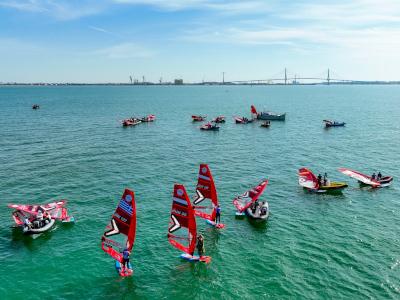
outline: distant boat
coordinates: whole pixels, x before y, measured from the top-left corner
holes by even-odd
[[[305,168],[300,168],[298,172],[299,178],[299,185],[303,187],[305,189],[311,192],[321,193],[332,192],[341,192],[344,188],[348,187],[347,183],[343,182],[332,182],[328,181],[324,182],[318,179],[309,169]]]
[[[324,123],[325,121],[325,127],[341,127],[345,126],[346,123],[345,122],[341,122],[330,120],[323,120]]]
[[[201,130],[209,130],[214,131],[219,130],[219,126],[215,125],[217,124],[213,124],[210,122],[207,123],[201,126],[200,127]]]
[[[156,117],[155,115],[151,114],[150,115],[143,117],[140,119],[142,123],[143,122],[151,122],[155,121]]]
[[[285,119],[286,113],[278,114],[268,111],[261,112],[257,112],[257,111],[254,105],[252,105],[251,108],[251,113],[259,120],[270,120],[285,121]]]
[[[234,116],[235,123],[238,124],[246,124],[251,123],[255,120],[253,119],[249,119],[245,117],[242,117]]]
[[[357,180],[360,184],[361,185],[368,185],[372,187],[372,188],[385,187],[389,186],[392,184],[393,178],[392,176],[383,176],[379,178],[374,178],[371,176],[366,175],[359,172],[355,171],[345,168],[340,168],[337,170],[342,173]]]
[[[37,104],[34,104],[32,107],[32,109],[36,110],[40,108],[41,107]]]
[[[225,117],[223,116],[218,116],[212,120],[212,122],[217,123],[225,123]]]
[[[194,115],[192,115],[192,121],[195,122],[199,122],[204,121],[206,120],[206,116]]]
[[[122,121],[122,125],[123,127],[134,126],[140,124],[142,121],[136,118],[128,118],[130,119],[126,119]]]

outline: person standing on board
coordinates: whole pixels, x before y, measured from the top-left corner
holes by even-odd
[[[122,259],[122,264],[123,270],[127,270],[125,269],[129,268],[129,263],[130,253],[128,249],[126,248],[125,248],[122,253],[123,258]]]
[[[220,219],[221,209],[219,205],[218,205],[216,209],[215,224],[216,224],[220,223]]]
[[[317,181],[318,181],[318,185],[321,186],[322,177],[321,174],[318,174]]]
[[[323,181],[323,185],[326,186],[327,186],[327,182],[328,178],[326,171],[324,174]]]
[[[372,180],[375,180],[376,179],[376,175],[375,172],[374,172],[371,177]]]
[[[382,179],[382,175],[380,171],[379,173],[378,171],[377,178],[378,181]]]
[[[205,251],[204,246],[204,239],[202,234],[200,234],[197,239],[197,247],[199,258],[200,258],[204,255]]]

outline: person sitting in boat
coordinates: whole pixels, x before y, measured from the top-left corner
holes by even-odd
[[[382,179],[382,175],[380,171],[379,173],[378,171],[377,180],[381,180]]]
[[[265,202],[263,202],[260,212],[260,215],[266,215],[267,211],[267,208],[263,205],[265,205]]]
[[[122,253],[122,266],[124,269],[129,268],[130,253],[128,249],[126,248],[125,248]]]
[[[371,177],[372,180],[375,180],[376,179],[376,175],[375,172],[374,172]]]
[[[38,221],[38,226],[40,227],[42,226],[43,218],[43,213],[42,209],[39,209],[36,217],[36,221]]]
[[[318,185],[321,186],[322,178],[321,174],[318,174],[317,181],[318,181]]]
[[[200,234],[197,239],[197,246],[198,254],[201,259],[202,255],[203,257],[205,253],[204,244],[204,238],[202,234]]]
[[[45,211],[43,215],[43,218],[45,223],[49,223],[51,221],[51,217],[49,213],[46,211]]]
[[[216,224],[220,223],[220,219],[221,209],[219,204],[216,208],[216,212],[215,221]]]
[[[32,228],[32,224],[27,216],[25,216],[24,219],[24,226],[29,228],[30,229]]]

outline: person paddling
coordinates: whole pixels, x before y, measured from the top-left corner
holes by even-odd
[[[197,239],[197,247],[199,258],[203,257],[203,256],[205,252],[204,244],[204,240],[203,235],[200,234]]]
[[[215,224],[221,223],[220,222],[221,209],[219,205],[218,205],[216,209]]]

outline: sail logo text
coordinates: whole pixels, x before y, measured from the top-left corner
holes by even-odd
[[[183,216],[187,216],[187,213],[176,209],[172,209],[172,212],[179,215]]]

